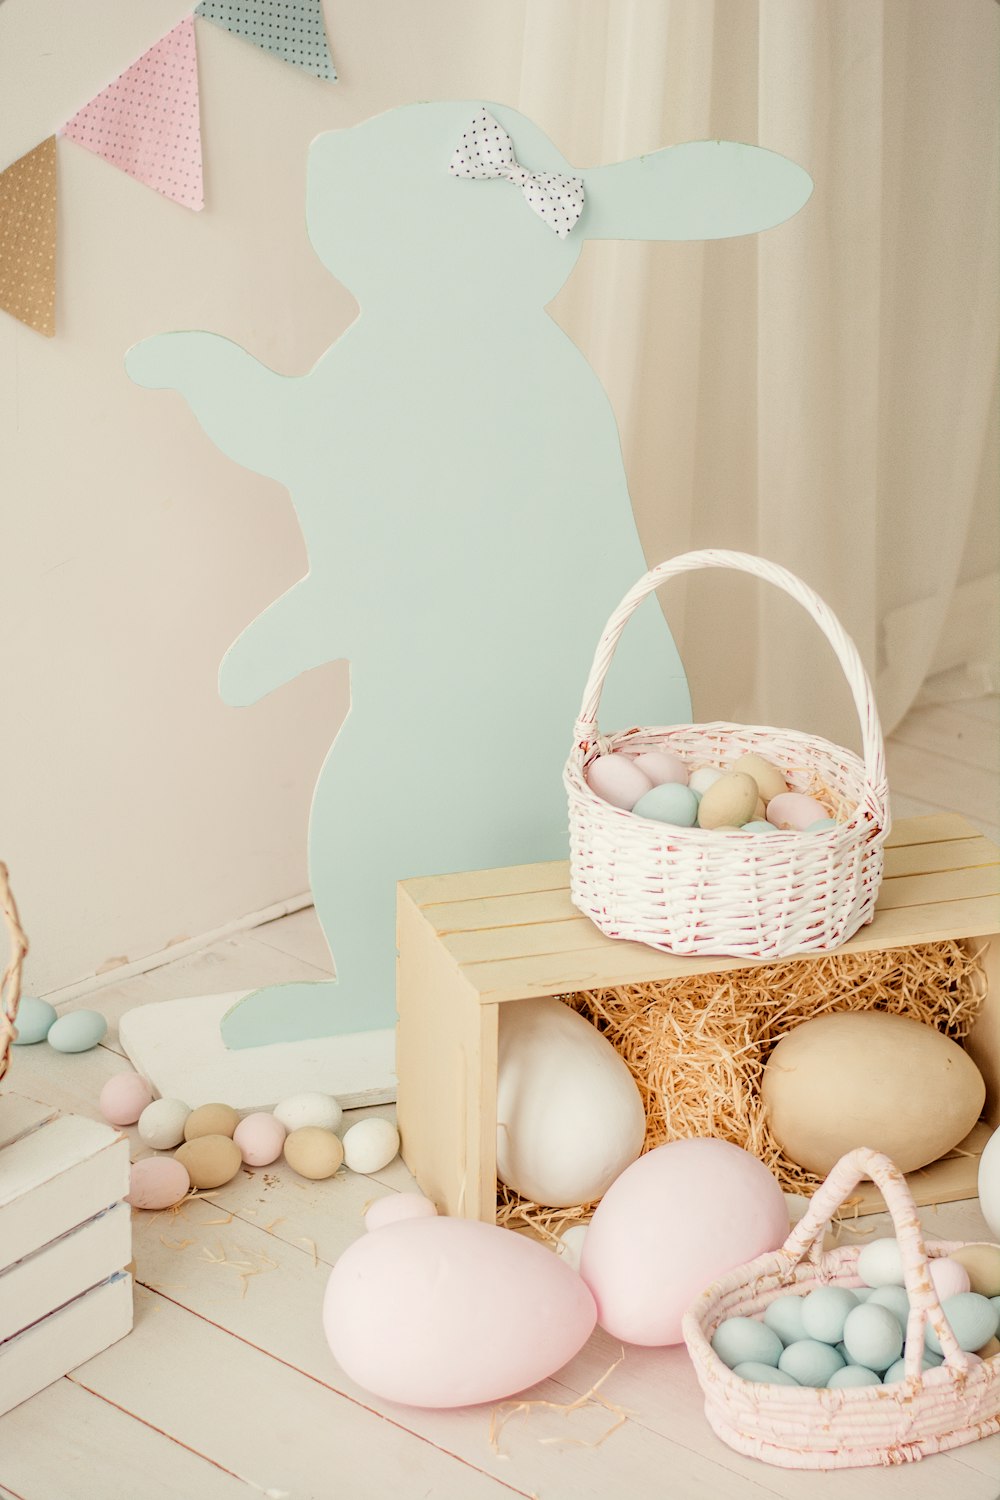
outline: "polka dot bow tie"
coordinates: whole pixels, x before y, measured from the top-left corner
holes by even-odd
[[[464,133],[449,165],[451,174],[465,178],[505,178],[520,187],[528,204],[560,238],[566,238],[577,222],[584,207],[584,184],[581,178],[552,173],[532,173],[517,163],[510,137],[503,127],[483,108]]]

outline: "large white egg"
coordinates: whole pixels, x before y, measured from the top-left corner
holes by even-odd
[[[537,1203],[560,1208],[598,1200],[614,1180],[640,1154],[645,1134],[645,1114],[638,1088],[622,1058],[591,1023],[557,999],[545,997],[502,1005],[500,1011],[497,1105],[497,1172],[501,1180],[520,1195]]]
[[[1000,1240],[1000,1128],[992,1134],[981,1155],[978,1176],[978,1190],[981,1212],[994,1235]]]

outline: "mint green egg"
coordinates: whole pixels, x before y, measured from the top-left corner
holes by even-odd
[[[89,1010],[77,1010],[58,1017],[49,1030],[47,1039],[55,1050],[65,1053],[76,1053],[89,1050],[101,1042],[107,1032],[107,1021],[99,1013]]]
[[[818,832],[825,832],[837,828],[839,825],[836,820],[829,818],[817,820],[806,827],[804,831],[809,833]]]
[[[900,1358],[887,1369],[882,1380],[883,1385],[889,1385],[902,1381],[905,1377],[905,1358]],[[922,1359],[922,1370],[936,1368],[942,1361],[941,1356],[925,1353]]]
[[[700,798],[689,786],[669,782],[655,786],[641,797],[632,810],[635,815],[676,826],[691,827],[696,823]]]
[[[57,1017],[57,1012],[53,1006],[40,998],[29,996],[21,996],[15,1023],[18,1034],[12,1045],[19,1046],[32,1045],[44,1040]]]
[[[746,832],[763,833],[777,833],[779,830],[772,824],[764,820],[755,820],[742,825],[742,831]]]
[[[777,1366],[783,1348],[781,1340],[776,1332],[757,1319],[745,1317],[734,1317],[725,1320],[717,1329],[711,1341],[712,1349],[724,1364],[732,1368],[747,1363]]]
[[[751,1361],[747,1361],[735,1367],[732,1372],[739,1377],[751,1382],[790,1386],[796,1386],[800,1383],[785,1372],[772,1366]]]
[[[957,1293],[941,1302],[942,1310],[951,1327],[960,1348],[968,1352],[975,1352],[997,1333],[997,1310],[989,1299],[976,1293]],[[928,1323],[925,1333],[925,1345],[935,1353],[942,1353],[941,1344],[933,1327]]]
[[[867,1301],[869,1305],[878,1305],[886,1307],[896,1318],[905,1334],[910,1310],[909,1298],[905,1288],[897,1286],[883,1286],[874,1289]]]
[[[898,1320],[889,1308],[875,1304],[870,1300],[856,1307],[849,1313],[845,1323],[843,1341],[853,1363],[878,1371],[886,1369],[900,1357],[903,1345],[903,1331]]]
[[[882,1383],[881,1377],[875,1372],[863,1366],[856,1364],[849,1364],[833,1372],[828,1382],[828,1388],[857,1387],[870,1386]]]
[[[838,1286],[824,1286],[810,1291],[804,1299],[802,1319],[806,1337],[835,1345],[842,1339],[846,1319],[849,1313],[859,1305],[851,1290]]]
[[[814,1387],[825,1387],[836,1370],[842,1368],[844,1363],[839,1353],[828,1344],[808,1338],[791,1344],[785,1348],[780,1358],[778,1368],[791,1376],[798,1384]]]
[[[802,1312],[804,1296],[790,1294],[778,1297],[768,1305],[764,1312],[764,1321],[767,1326],[777,1333],[784,1346],[807,1338],[803,1322]]]

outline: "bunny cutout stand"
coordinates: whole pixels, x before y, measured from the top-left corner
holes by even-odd
[[[256,1107],[297,1089],[322,1088],[352,1102],[392,1098],[395,882],[409,877],[566,857],[566,815],[560,781],[567,732],[592,641],[612,601],[643,568],[614,416],[597,375],[544,309],[570,275],[586,238],[704,239],[752,233],[785,221],[805,203],[813,185],[803,169],[774,152],[727,142],[698,142],[577,174],[533,122],[509,108],[488,104],[526,170],[582,177],[586,199],[579,223],[563,238],[537,215],[516,181],[455,177],[448,162],[483,104],[448,102],[406,106],[314,141],[308,162],[307,228],[320,259],[357,296],[362,313],[306,375],[279,376],[223,337],[197,332],[159,334],[129,351],[127,373],[141,386],[180,391],[210,438],[233,460],[288,487],[308,549],[309,573],[244,630],[221,664],[220,689],[227,703],[248,706],[310,668],[345,658],[350,662],[351,708],[317,780],[310,825],[310,876],[316,908],[333,955],[337,980],[145,1007],[124,1017],[121,1036],[130,1056],[161,1092]],[[684,671],[660,611],[651,600],[614,669],[609,723],[670,723],[691,716]]]

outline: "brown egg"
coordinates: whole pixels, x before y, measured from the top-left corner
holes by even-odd
[[[182,1163],[187,1170],[193,1187],[204,1190],[218,1187],[232,1180],[242,1165],[242,1157],[239,1149],[229,1137],[219,1134],[200,1136],[184,1144],[174,1153],[175,1159]]]
[[[962,1265],[969,1275],[971,1292],[990,1297],[1000,1296],[1000,1246],[988,1243],[973,1243],[961,1247],[957,1250],[949,1252],[949,1257]]]
[[[188,1141],[208,1135],[220,1135],[232,1138],[240,1119],[239,1113],[228,1105],[217,1103],[209,1103],[192,1110],[187,1117],[184,1127],[184,1140]]]
[[[785,778],[778,768],[757,754],[749,753],[739,758],[729,770],[750,775],[756,782],[761,796],[766,803],[776,796],[787,791],[788,787]]]
[[[741,826],[752,819],[760,795],[757,784],[751,776],[739,773],[724,775],[705,791],[698,808],[698,825],[706,829],[713,829],[725,826]]]
[[[320,1127],[303,1127],[289,1133],[284,1142],[284,1153],[286,1161],[300,1175],[313,1180],[322,1180],[333,1176],[339,1169],[345,1157],[341,1140],[332,1132]]]

